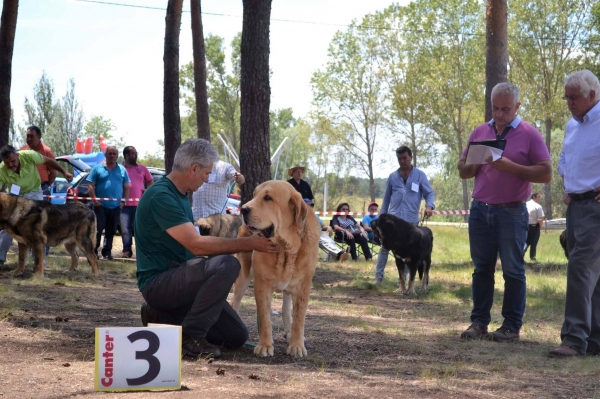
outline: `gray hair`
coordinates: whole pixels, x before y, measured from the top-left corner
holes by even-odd
[[[512,96],[514,104],[518,103],[520,99],[520,91],[517,86],[511,83],[507,82],[502,82],[495,85],[491,93],[491,98],[495,95],[508,95]]]
[[[206,140],[197,138],[195,139],[188,139],[180,146],[176,152],[172,169],[175,171],[181,172],[185,171],[194,164],[198,164],[200,168],[205,168],[215,163],[219,159],[219,155],[213,146]]]
[[[110,149],[114,148],[117,152],[117,156],[119,152],[117,147],[114,145],[109,145],[105,148],[104,155],[105,153],[105,157],[106,155],[109,150]]]
[[[591,71],[587,70],[582,70],[567,76],[564,81],[564,86],[572,88],[579,88],[582,95],[587,97],[592,89],[595,93],[595,97],[594,100],[598,100],[600,93],[600,83],[598,79]]]

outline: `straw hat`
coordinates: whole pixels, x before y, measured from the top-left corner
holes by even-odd
[[[288,174],[290,177],[293,176],[294,171],[298,169],[300,169],[302,172],[304,174],[306,170],[306,167],[303,167],[297,164],[288,170]]]

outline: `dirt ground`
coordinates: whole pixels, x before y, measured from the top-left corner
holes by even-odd
[[[134,279],[134,262],[100,262],[100,277],[91,277],[88,264],[82,259],[77,273],[67,273],[67,261],[51,257],[44,280],[31,276],[32,265],[23,278],[12,278],[8,272],[17,265],[9,264],[0,273],[0,398],[190,398],[369,398],[483,398],[584,398],[600,396],[600,360],[596,358],[557,360],[546,357],[548,343],[524,339],[516,344],[501,344],[489,342],[460,342],[457,336],[467,321],[463,306],[451,305],[441,308],[425,300],[370,288],[362,289],[350,284],[355,266],[322,264],[316,274],[306,324],[308,357],[296,360],[285,355],[281,316],[273,315],[276,356],[269,358],[256,358],[249,347],[223,351],[223,358],[216,360],[183,360],[182,387],[180,391],[111,393],[94,392],[94,329],[98,327],[121,326],[141,326],[139,311],[142,300]],[[242,306],[242,318],[250,328],[250,341],[256,342],[258,337],[254,302],[250,288]],[[282,299],[279,294],[274,301],[274,310],[280,309]]]

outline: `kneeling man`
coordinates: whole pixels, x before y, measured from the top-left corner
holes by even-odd
[[[190,139],[180,146],[175,155],[172,172],[155,183],[146,191],[139,204],[135,221],[138,286],[147,304],[142,305],[141,315],[143,324],[156,323],[181,325],[183,334],[182,350],[184,355],[193,357],[204,356],[219,357],[221,353],[217,346],[238,347],[244,344],[248,336],[247,328],[226,300],[231,288],[239,273],[240,267],[238,260],[229,254],[245,251],[278,252],[269,239],[256,235],[244,238],[226,239],[209,236],[201,236],[193,225],[193,215],[188,199],[188,192],[194,192],[207,181],[213,165],[218,159],[218,154],[208,141],[201,139]]]

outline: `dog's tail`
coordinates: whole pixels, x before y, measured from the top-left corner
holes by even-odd
[[[425,261],[421,260],[418,265],[418,270],[419,280],[421,281],[423,279],[424,269],[424,262]]]

